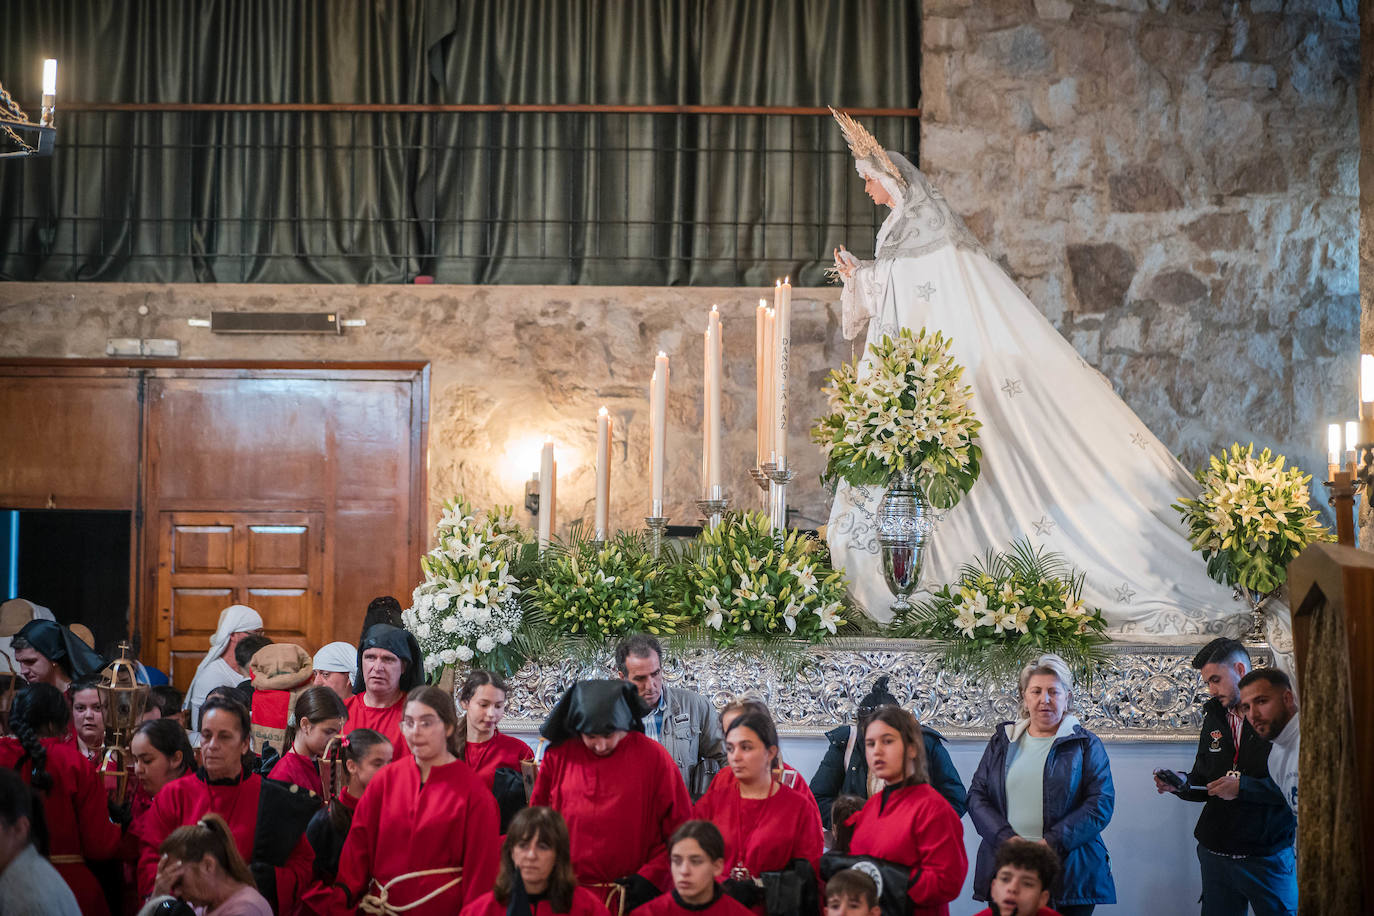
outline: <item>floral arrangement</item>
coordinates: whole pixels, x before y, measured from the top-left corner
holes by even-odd
[[[664,563],[654,557],[643,535],[624,532],[605,543],[576,538],[570,543],[548,547],[528,596],[555,630],[565,634],[600,640],[638,631],[663,636],[674,632],[680,620],[670,610],[673,602],[664,585]]]
[[[947,493],[949,506],[970,489],[979,475],[980,450],[974,441],[980,425],[971,408],[972,389],[960,382],[963,369],[950,357],[948,340],[939,332],[929,335],[903,327],[895,338],[886,336],[868,347],[868,359],[834,369],[826,391],[830,413],[818,421],[811,434],[826,456],[825,480],[843,479],[853,485],[883,484],[895,470],[916,469],[928,481],[940,481]]]
[[[525,620],[520,601],[521,590],[510,568],[526,539],[525,530],[514,522],[510,507],[500,507],[481,516],[462,497],[446,503],[435,530],[436,546],[420,560],[426,578],[413,592],[413,606],[403,612],[403,622],[424,651],[427,676],[446,666],[470,662],[497,670],[511,670],[511,648]]]
[[[1227,451],[1210,457],[1208,466],[1194,474],[1202,490],[1196,498],[1181,498],[1175,505],[1188,526],[1193,548],[1204,555],[1210,577],[1223,584],[1238,586],[1255,593],[1270,593],[1285,583],[1288,564],[1311,543],[1332,540],[1332,534],[1320,523],[1317,512],[1310,507],[1309,477],[1296,468],[1285,468],[1286,458],[1265,449],[1256,456],[1253,443],[1243,448],[1237,442]]]
[[[932,639],[942,642],[946,659],[955,668],[1003,672],[1017,669],[1029,659],[1047,652],[1056,652],[1078,668],[1087,668],[1100,654],[1100,647],[1108,641],[1101,610],[1087,606],[1082,599],[1083,574],[1075,572],[1060,555],[1046,553],[1019,539],[1008,552],[989,552],[983,559],[962,567],[958,579],[935,590],[929,599],[917,605],[904,620],[893,621],[892,635]]]
[[[820,543],[793,530],[780,540],[771,529],[767,514],[730,514],[714,529],[706,528],[684,558],[682,594],[684,613],[703,626],[710,638],[722,647],[732,646],[741,635],[783,636],[817,642],[847,625],[842,613],[846,596],[846,584],[842,573],[832,569]]]

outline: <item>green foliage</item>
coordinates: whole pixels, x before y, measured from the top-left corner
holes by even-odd
[[[1296,468],[1285,469],[1286,458],[1265,449],[1256,457],[1253,442],[1244,448],[1237,444],[1209,460],[1209,465],[1194,474],[1202,490],[1196,498],[1182,498],[1173,506],[1183,515],[1193,548],[1204,555],[1209,575],[1216,581],[1258,593],[1272,592],[1285,583],[1288,564],[1311,543],[1334,540],[1331,532],[1322,525],[1317,512],[1310,507],[1309,477]]]
[[[538,608],[554,630],[572,636],[601,640],[639,631],[661,636],[675,632],[679,622],[673,594],[665,588],[666,561],[653,557],[646,534],[623,532],[603,544],[577,537],[569,543],[557,542],[549,546],[537,568],[537,577],[527,589],[531,603]],[[665,559],[672,553],[664,550]]]

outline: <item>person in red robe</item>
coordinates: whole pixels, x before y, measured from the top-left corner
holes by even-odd
[[[178,779],[193,778],[194,754],[187,735],[177,718],[159,718],[143,721],[135,731],[130,742],[130,750],[133,757],[134,782],[129,791],[127,803],[129,824],[117,854],[122,864],[122,897],[124,914],[134,914],[140,910],[137,869],[142,849],[142,838],[148,827],[149,813],[155,798],[164,786]]]
[[[605,896],[615,884],[624,888],[626,913],[668,888],[668,841],[676,827],[690,816],[690,801],[680,772],[666,749],[643,734],[644,707],[632,682],[607,680],[577,682],[562,697],[541,728],[541,735],[550,742],[533,789],[530,805],[554,807],[563,817],[570,829],[573,865],[580,883]]]
[[[288,724],[285,732],[286,750],[267,773],[267,778],[310,791],[323,798],[323,787],[318,765],[318,760],[331,739],[340,733],[346,722],[347,710],[344,703],[332,689],[326,686],[313,686],[304,690],[295,700],[292,712],[293,723]]]
[[[498,870],[499,822],[494,798],[467,764],[457,758],[455,745],[459,723],[452,696],[436,686],[412,689],[405,702],[402,729],[412,753],[382,768],[359,800],[340,856],[332,910],[351,913],[358,906],[378,908],[384,904],[403,910],[410,916],[451,915],[492,888]]]
[[[747,695],[732,700],[722,708],[719,715],[722,735],[726,733],[733,722],[745,712],[759,712],[771,719],[771,712],[761,700]],[[810,787],[802,774],[792,766],[779,758],[781,766],[780,778],[784,785],[810,794]],[[727,765],[718,772],[707,789],[707,793],[722,791],[728,792],[735,790],[736,782],[734,771]]]
[[[713,822],[722,834],[729,873],[725,890],[760,916],[766,913],[764,894],[757,881],[765,872],[786,872],[785,881],[805,880],[805,898],[811,898],[808,915],[818,909],[819,860],[822,852],[822,830],[819,811],[809,791],[790,788],[782,783],[777,733],[770,716],[753,709],[733,717],[724,736],[728,767],[736,778],[732,790],[709,792],[694,805],[693,817]],[[798,868],[797,859],[806,864]]]
[[[48,858],[73,891],[82,913],[91,916],[109,916],[109,906],[99,883],[86,862],[115,857],[122,838],[121,828],[110,821],[104,784],[92,765],[67,737],[71,727],[71,712],[63,693],[48,683],[36,682],[14,699],[9,716],[11,736],[0,738],[0,767],[16,770],[41,799],[49,837]]]
[[[311,850],[303,835],[305,827],[319,801],[278,783],[265,780],[244,766],[245,758],[251,759],[251,724],[247,708],[231,699],[212,695],[201,708],[201,769],[191,778],[177,779],[161,787],[140,830],[141,851],[138,869],[139,893],[146,898],[153,890],[159,858],[158,846],[178,827],[197,823],[206,812],[218,813],[228,823],[240,855],[249,863],[259,890],[279,914],[294,914],[301,893],[307,885],[311,869]]]
[[[724,891],[718,881],[726,869],[724,840],[715,825],[706,820],[690,820],[679,827],[670,839],[670,854],[672,889],[646,904],[641,910],[642,916],[748,916],[749,910]]]
[[[461,916],[553,916],[558,913],[573,916],[609,916],[609,911],[597,896],[585,888],[578,886],[572,866],[569,834],[566,824],[558,813],[546,806],[522,809],[513,819],[502,847],[500,869],[494,888],[464,907]]]
[[[348,718],[343,734],[358,728],[368,728],[380,733],[392,743],[397,761],[411,753],[402,736],[400,726],[407,695],[411,690],[424,683],[424,659],[417,641],[408,631],[385,623],[377,623],[368,629],[358,649],[358,672],[354,685],[354,695],[346,701]]]
[[[527,804],[522,771],[522,762],[535,759],[533,752],[523,740],[499,733],[499,723],[505,717],[508,689],[507,683],[495,673],[481,669],[473,669],[459,690],[459,706],[462,711],[460,735],[460,756],[492,791],[497,801],[504,830],[516,813]]]
[[[960,819],[952,807],[928,782],[919,722],[907,711],[896,706],[882,706],[871,718],[865,731],[865,749],[869,772],[884,782],[884,789],[870,797],[860,810],[847,821],[854,830],[848,849],[852,855],[880,859],[909,871],[908,896],[913,903],[912,916],[948,916],[950,902],[958,896],[969,868]]]

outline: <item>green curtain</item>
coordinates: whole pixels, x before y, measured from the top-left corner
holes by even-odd
[[[783,273],[816,283],[834,245],[869,246],[878,214],[864,196],[834,124],[816,117],[451,113],[64,113],[61,101],[248,103],[556,103],[912,107],[918,102],[919,7],[903,0],[508,0],[489,2],[291,0],[11,0],[0,6],[0,79],[15,96],[36,106],[41,59],[60,59],[57,154],[50,160],[0,160],[0,276],[5,278],[249,282],[406,282],[419,273],[461,283],[759,284]],[[881,139],[914,157],[917,127],[911,119],[869,119]]]

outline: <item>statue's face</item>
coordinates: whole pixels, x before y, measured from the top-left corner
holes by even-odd
[[[893,202],[891,196],[878,179],[870,177],[865,180],[865,191],[876,204],[880,205],[893,206]]]

